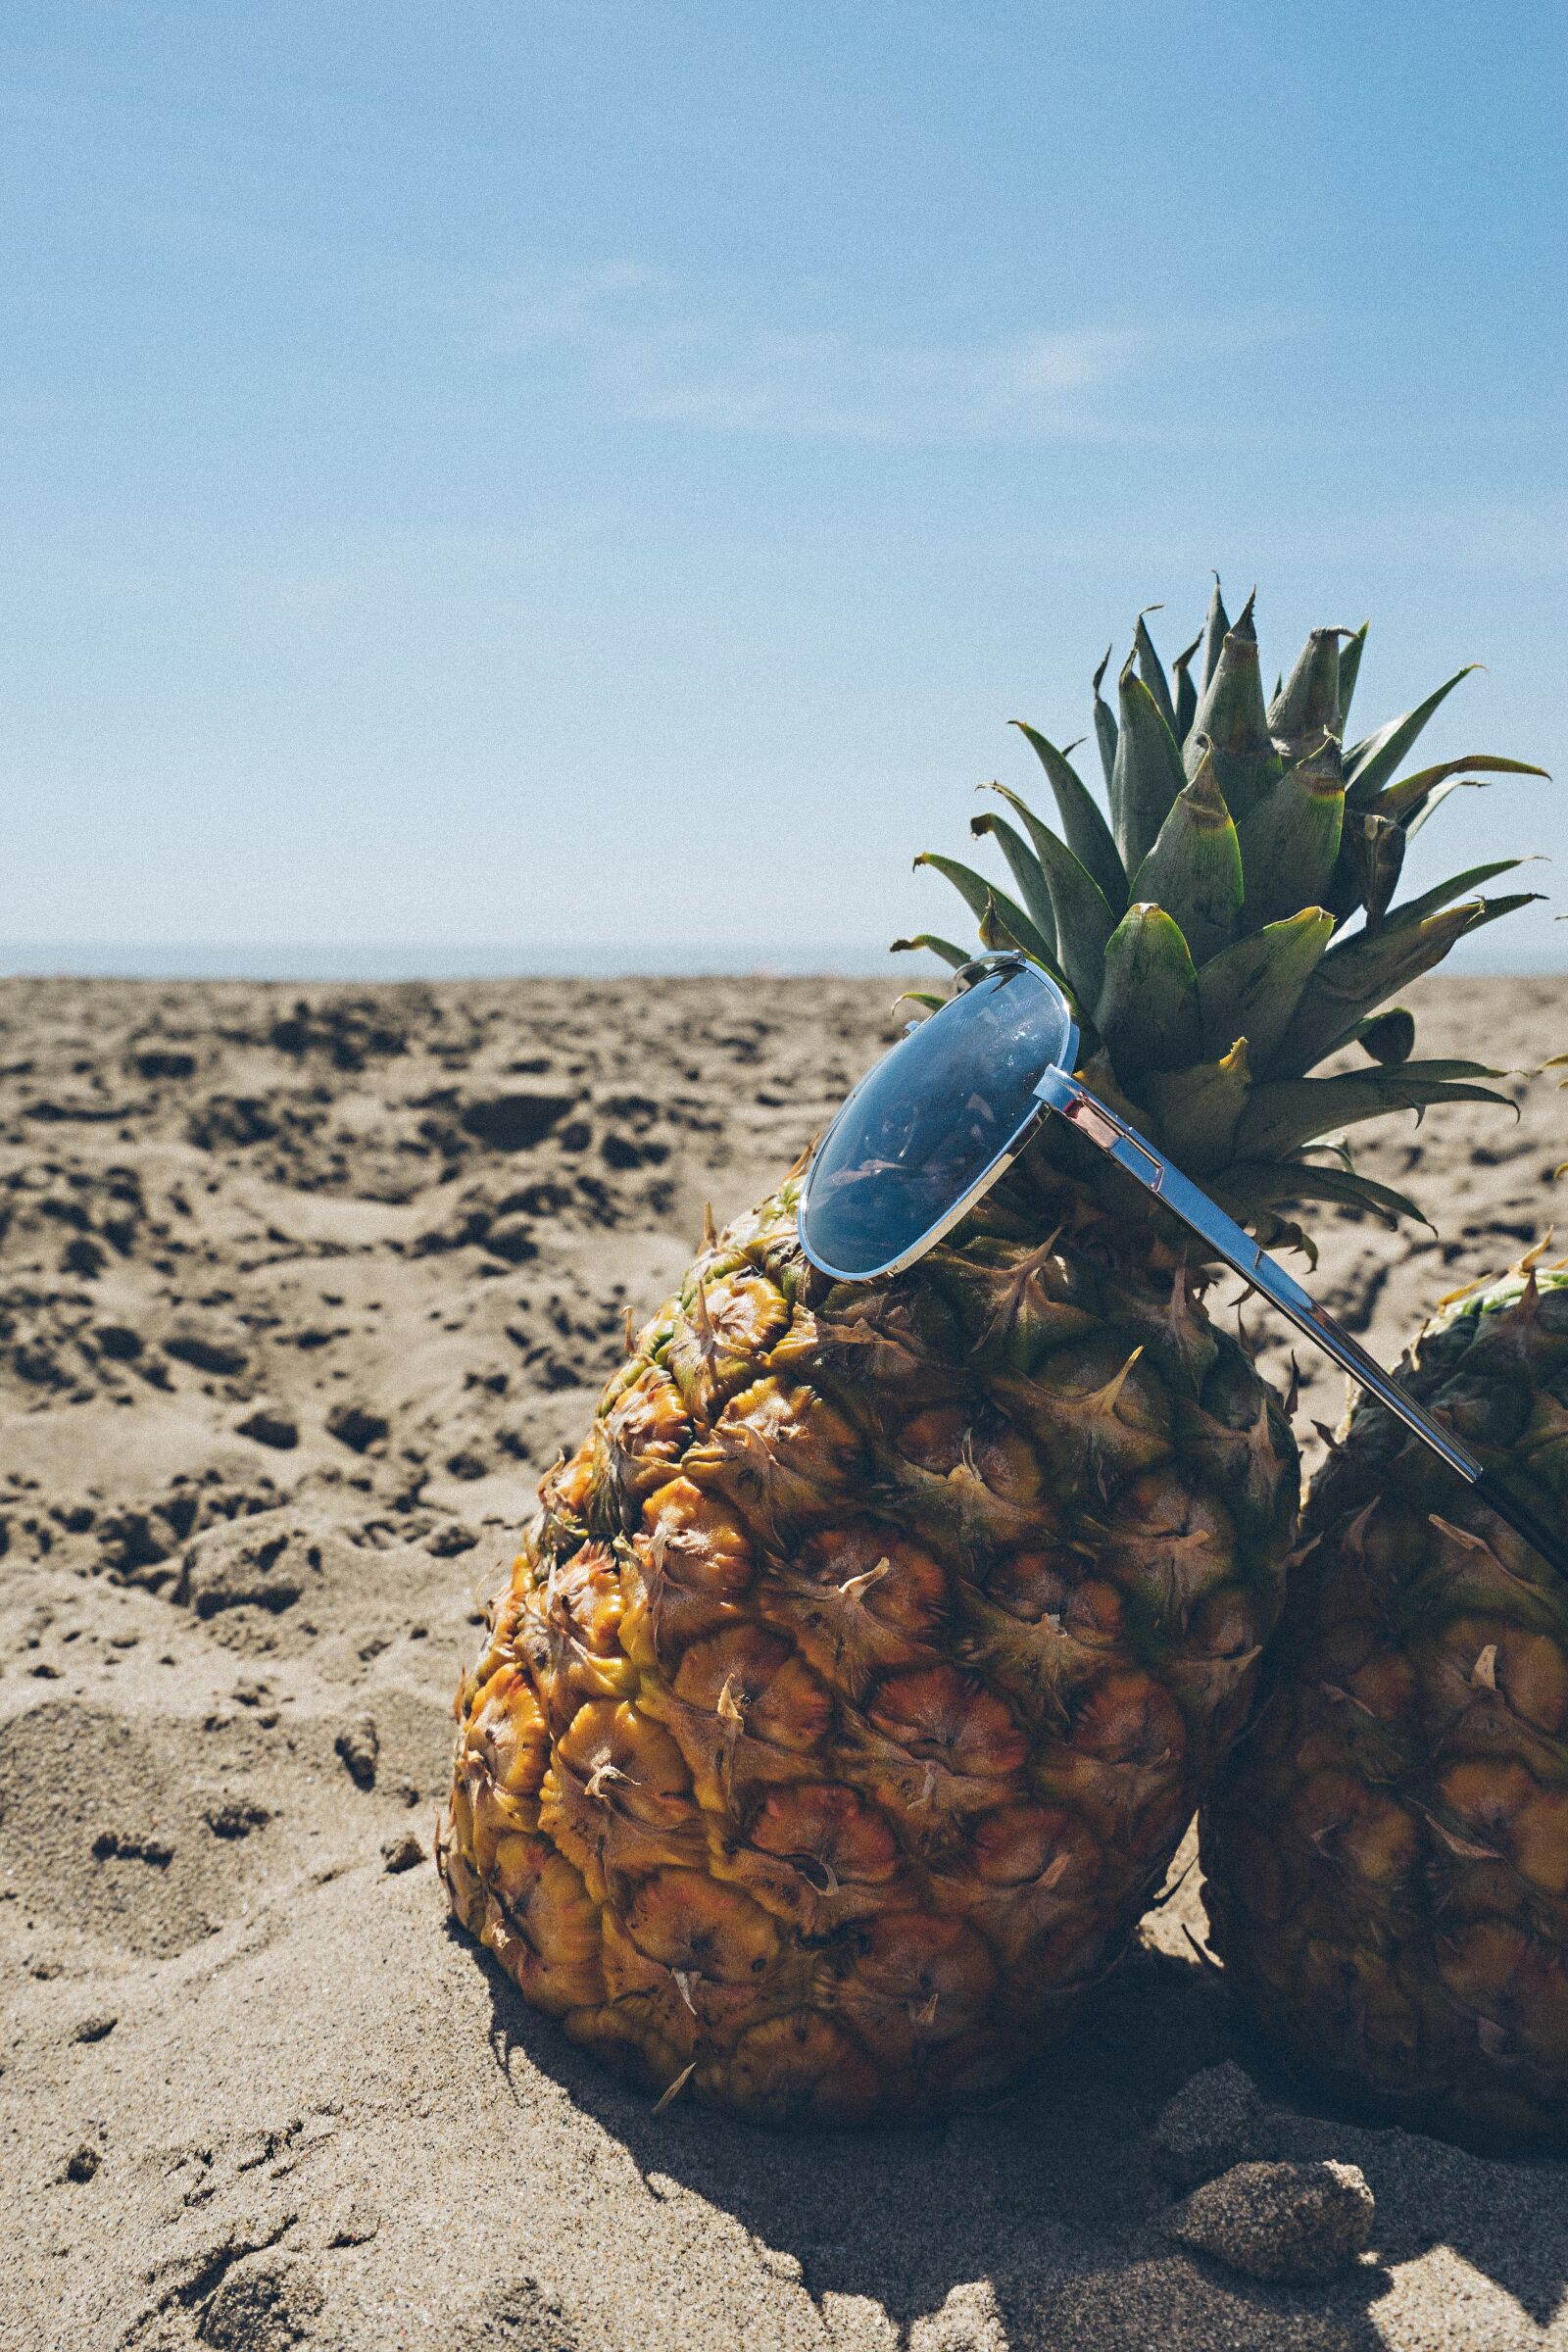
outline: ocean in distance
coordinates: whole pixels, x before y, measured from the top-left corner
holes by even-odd
[[[0,977],[67,977],[168,981],[240,981],[359,984],[524,978],[747,977],[891,977],[903,984],[942,968],[926,955],[892,955],[879,943],[760,943],[751,950],[728,943],[707,946],[689,939],[538,948],[522,943],[206,942],[131,943],[66,941],[15,942],[0,938]],[[1510,951],[1489,933],[1459,946],[1444,964],[1445,971],[1524,976],[1568,975],[1568,934],[1561,949],[1551,940]]]

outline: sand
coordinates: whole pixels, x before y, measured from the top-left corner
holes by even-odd
[[[992,2112],[916,2132],[777,2138],[678,2103],[659,2117],[567,2045],[449,1925],[429,1851],[449,1763],[451,1693],[542,1468],[584,1428],[623,1332],[682,1269],[709,1200],[729,1213],[784,1168],[890,1030],[887,984],[758,981],[337,990],[15,981],[0,988],[0,1923],[7,1987],[0,2132],[9,2212],[0,2238],[0,2343],[13,2348],[287,2347],[598,2352],[599,2347],[1506,2347],[1568,2343],[1568,2170],[1481,2160],[1416,2135],[1365,2130],[1299,2104],[1238,2041],[1190,1877],[1100,1997],[1081,2040]],[[1556,1213],[1548,1174],[1568,1149],[1568,1108],[1549,1077],[1525,1090],[1522,1121],[1470,1108],[1398,1123],[1362,1164],[1424,1194],[1445,1239],[1330,1220],[1319,1278],[1326,1298],[1389,1359],[1437,1294],[1506,1264]],[[1194,2070],[1239,2054],[1264,2090],[1261,2154],[1358,2165],[1378,2201],[1369,2251],[1332,2285],[1263,2286],[1169,2240],[1152,2124]],[[1554,981],[1467,981],[1428,986],[1422,1049],[1527,1064],[1566,1046]],[[1340,1415],[1344,1384],[1315,1366],[1302,1387],[1299,1430]]]

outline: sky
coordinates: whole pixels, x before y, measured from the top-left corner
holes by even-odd
[[[1288,666],[1309,624],[1372,622],[1356,720],[1401,710],[1465,661],[1485,662],[1432,726],[1430,756],[1493,751],[1541,761],[1566,780],[1455,794],[1411,856],[1416,882],[1511,851],[1553,856],[1529,877],[1568,910],[1568,13],[1557,0],[1313,5],[884,0],[275,0],[257,8],[11,0],[0,47],[0,968],[406,971],[873,968],[895,933],[962,919],[917,850],[963,855],[978,783],[1033,784],[1015,716],[1065,742],[1088,730],[1090,672],[1146,604],[1167,654],[1196,633],[1214,567],[1234,612],[1254,582],[1266,667]],[[1480,965],[1568,964],[1549,903],[1484,935]]]

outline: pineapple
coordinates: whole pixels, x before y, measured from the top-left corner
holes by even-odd
[[[1249,1707],[1298,1508],[1298,1459],[1284,1405],[1203,1309],[1204,1268],[1148,1197],[1057,1122],[949,1241],[896,1281],[835,1285],[808,1266],[795,1240],[796,1179],[705,1244],[679,1292],[635,1339],[579,1451],[553,1470],[458,1706],[461,1737],[439,1859],[457,1915],[568,2035],[663,2098],[681,2089],[767,2121],[914,2116],[984,2095],[1068,2028],[1077,1998],[1113,1964]],[[1018,896],[941,857],[991,946],[1013,942],[1060,979],[1081,1021],[1084,1075],[1262,1236],[1300,1234],[1285,1212],[1315,1200],[1402,1214],[1401,1197],[1303,1152],[1327,1130],[1402,1107],[1488,1096],[1477,1064],[1411,1060],[1409,1016],[1377,1009],[1462,935],[1520,902],[1467,897],[1498,864],[1391,909],[1405,839],[1460,774],[1519,764],[1483,758],[1398,774],[1418,731],[1456,681],[1347,751],[1341,747],[1364,635],[1321,629],[1267,706],[1250,607],[1231,628],[1216,591],[1205,631],[1166,677],[1141,619],[1113,712],[1095,690],[1109,823],[1063,752],[1027,729],[1061,812],[1059,837],[1011,793],[974,828],[999,840]],[[1324,1056],[1361,1038],[1373,1058],[1344,1076],[1305,1075]],[[956,966],[966,951],[927,936],[919,943]]]
[[[1314,1485],[1259,1722],[1222,1773],[1203,1815],[1202,1854],[1213,1937],[1247,2008],[1296,2068],[1389,2117],[1467,2137],[1568,2148],[1568,1598],[1552,1571],[1379,1405],[1362,1403]],[[1418,1338],[1408,1385],[1550,1525],[1568,1515],[1568,1268],[1538,1271],[1528,1259],[1506,1280],[1449,1302]]]

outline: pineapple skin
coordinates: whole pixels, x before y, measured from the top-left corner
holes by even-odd
[[[1381,1407],[1362,1404],[1313,1486],[1257,1724],[1219,1776],[1202,1817],[1202,1859],[1212,1938],[1245,2008],[1292,2069],[1349,2104],[1481,2145],[1568,2148],[1568,1594],[1553,1572]],[[1568,1272],[1537,1274],[1526,1266],[1426,1328],[1407,1384],[1550,1525],[1568,1515]]]
[[[761,2122],[846,2125],[935,2113],[990,2093],[1070,2027],[1077,1997],[1111,1967],[1175,1850],[1206,1778],[1247,1718],[1299,1502],[1298,1453],[1284,1412],[1236,1341],[1212,1328],[1181,1253],[1031,1153],[949,1242],[893,1282],[833,1285],[799,1250],[794,1181],[710,1244],[608,1386],[588,1440],[541,1484],[540,1506],[461,1692],[455,1780],[437,1856],[454,1910],[538,2009],[650,2093],[679,2088]]]

